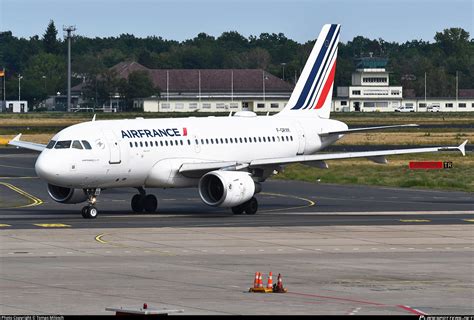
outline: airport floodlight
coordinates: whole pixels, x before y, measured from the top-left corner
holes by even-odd
[[[69,112],[71,108],[71,37],[73,32],[77,30],[75,26],[63,26],[63,30],[66,34],[64,35],[68,42],[68,57],[67,62],[68,60],[67,77],[67,111]]]

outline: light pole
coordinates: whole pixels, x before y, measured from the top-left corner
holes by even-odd
[[[282,72],[283,77],[282,78],[283,82],[285,79],[285,69],[286,63],[284,62],[282,63],[281,63],[283,71]]]
[[[62,31],[66,32],[66,37],[68,41],[68,56],[67,75],[67,110],[69,113],[71,106],[71,42],[72,32],[76,31],[76,26],[64,26]]]
[[[20,75],[22,74],[19,74],[18,79],[18,101],[22,100],[21,99],[21,79],[24,77]]]
[[[269,79],[267,78],[269,77],[265,75],[265,71],[263,69],[262,71],[262,75],[263,91],[263,101],[265,105],[265,80]]]
[[[44,81],[44,90],[46,95],[47,95],[46,84],[46,76],[44,75],[43,74],[42,78]]]

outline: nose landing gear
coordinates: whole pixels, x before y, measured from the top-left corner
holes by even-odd
[[[83,207],[81,211],[83,218],[88,219],[94,219],[98,216],[98,211],[96,207],[94,206],[96,202],[96,198],[100,193],[100,189],[98,188],[96,189],[87,189],[85,190],[87,194],[88,198],[88,202],[89,204],[87,206]]]
[[[147,195],[145,190],[141,187],[136,189],[140,192],[132,197],[131,204],[132,210],[137,213],[143,212],[144,211],[148,213],[151,213],[156,212],[158,204],[157,199],[154,195],[150,194]]]

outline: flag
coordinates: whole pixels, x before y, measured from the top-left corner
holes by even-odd
[[[5,75],[5,70],[3,69],[1,70],[0,71],[0,77],[4,77]]]

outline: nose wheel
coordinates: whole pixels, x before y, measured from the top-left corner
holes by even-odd
[[[131,207],[134,212],[138,213],[143,212],[152,213],[156,212],[158,204],[157,197],[149,193],[148,196],[143,188],[138,188],[138,189],[140,193],[133,196],[131,202]]]
[[[100,189],[96,188],[98,189],[86,189],[85,191],[88,197],[88,202],[90,203],[86,206],[82,208],[81,213],[83,218],[88,219],[94,219],[96,218],[98,214],[98,210],[95,206],[96,201],[96,197],[100,194]]]

